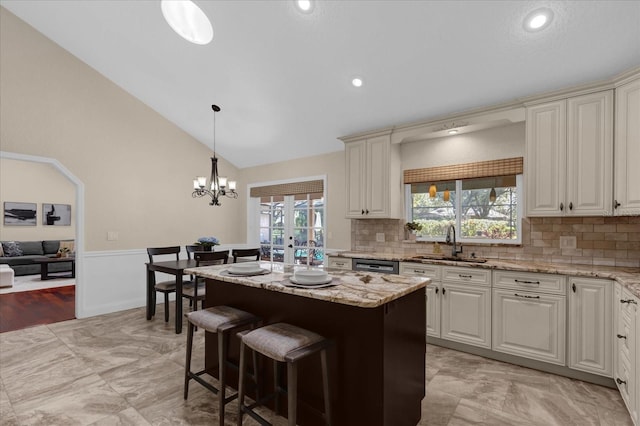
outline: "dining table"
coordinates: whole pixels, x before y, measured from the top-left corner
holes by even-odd
[[[155,280],[155,276],[154,272],[161,272],[175,276],[176,286],[175,321],[175,330],[176,334],[180,334],[182,330],[183,315],[182,310],[182,303],[183,277],[185,269],[189,268],[193,268],[197,266],[196,260],[192,259],[182,259],[184,260],[161,261],[160,262],[146,263],[147,275],[147,308],[146,310],[147,320],[151,320],[153,316],[156,301]]]

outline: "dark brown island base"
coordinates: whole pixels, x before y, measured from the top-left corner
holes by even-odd
[[[285,286],[294,269],[262,262],[263,268],[274,269],[270,274],[248,277],[228,276],[225,265],[190,269],[186,271],[207,278],[205,306],[228,305],[250,312],[263,318],[265,324],[287,322],[318,333],[335,341],[329,353],[329,366],[333,419],[333,425],[386,425],[390,426],[417,425],[421,416],[421,402],[425,395],[425,285],[429,284],[429,279],[347,271],[328,270],[336,286],[316,289],[296,288]],[[301,362],[298,375],[298,424],[303,425],[322,425],[323,402],[320,363],[314,356]],[[206,335],[206,368],[213,372],[217,371],[217,340],[215,335]],[[261,362],[261,396],[273,389],[273,371],[271,362]],[[232,341],[230,358],[237,364],[239,341]],[[237,389],[237,371],[229,371],[229,385]],[[286,397],[281,396],[280,410],[286,411]],[[234,401],[227,409],[236,410],[237,405]]]

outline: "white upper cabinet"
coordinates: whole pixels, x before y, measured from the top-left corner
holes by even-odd
[[[390,134],[350,141],[345,141],[346,187],[346,218],[402,218],[402,197],[399,145],[391,143]]]
[[[566,147],[566,100],[533,106],[527,109],[526,132],[525,179],[527,216],[554,216],[563,214],[559,207],[565,198],[566,185],[565,181]]]
[[[640,215],[640,77],[630,82],[616,88],[615,156],[614,169],[614,206],[616,215]]]
[[[613,90],[608,90],[531,106],[527,108],[526,152],[525,161],[526,207],[527,216],[571,216],[612,215],[613,111]]]

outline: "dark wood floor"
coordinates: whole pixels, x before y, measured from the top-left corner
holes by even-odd
[[[75,286],[66,286],[37,290],[4,294],[0,294],[0,332],[4,332],[22,329],[32,326],[58,322],[75,318]]]

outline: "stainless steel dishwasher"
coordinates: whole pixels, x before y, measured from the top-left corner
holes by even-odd
[[[365,259],[353,258],[353,271],[373,272],[393,274],[399,274],[399,261],[393,261],[370,259]]]

